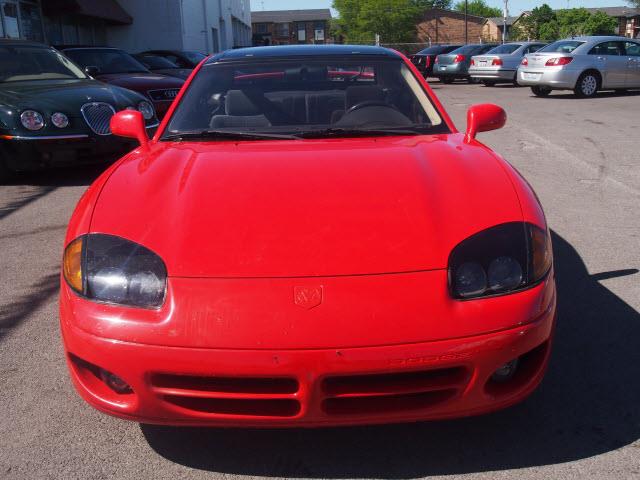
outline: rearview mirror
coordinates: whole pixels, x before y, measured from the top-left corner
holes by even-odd
[[[117,113],[111,118],[110,123],[111,132],[115,135],[123,137],[137,139],[142,147],[146,147],[149,141],[146,130],[144,118],[141,112],[134,110],[124,110]]]
[[[499,106],[492,104],[478,104],[470,107],[467,113],[467,129],[465,135],[465,142],[469,143],[474,140],[478,132],[484,132],[499,129],[505,125],[507,117],[506,112]]]
[[[85,73],[90,76],[93,77],[97,76],[100,72],[100,69],[96,66],[86,66],[84,70]]]

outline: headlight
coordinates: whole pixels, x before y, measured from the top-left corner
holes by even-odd
[[[153,118],[155,114],[153,107],[149,102],[145,101],[141,101],[138,105],[138,109],[142,114],[145,120],[149,120]]]
[[[152,308],[161,306],[164,301],[167,275],[164,263],[158,255],[143,246],[116,236],[100,234],[89,234],[80,237],[69,244],[65,250],[63,265],[64,276],[70,287],[80,294],[90,299],[110,303],[139,307]]]
[[[23,126],[29,130],[36,131],[42,129],[44,126],[44,120],[42,115],[36,111],[30,110],[26,110],[20,115],[20,119]]]
[[[69,120],[67,116],[63,113],[59,112],[55,112],[51,117],[52,124],[59,128],[66,128],[69,124]]]
[[[460,299],[476,298],[519,291],[536,284],[546,276],[552,265],[552,252],[550,238],[548,232],[532,224],[519,222],[514,222],[496,226],[483,231],[463,241],[454,248],[449,259],[449,287],[452,297]]]

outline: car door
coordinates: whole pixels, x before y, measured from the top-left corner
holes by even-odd
[[[625,88],[628,65],[627,57],[624,54],[624,42],[618,41],[607,41],[596,45],[589,51],[589,55],[595,56],[595,63],[602,76],[602,88]]]
[[[626,87],[631,88],[640,88],[640,43],[630,41],[626,41],[625,46],[627,64]]]

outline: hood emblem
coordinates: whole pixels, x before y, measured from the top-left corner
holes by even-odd
[[[294,303],[298,306],[309,310],[321,304],[323,299],[323,286],[316,286],[310,287],[296,286],[294,289]]]

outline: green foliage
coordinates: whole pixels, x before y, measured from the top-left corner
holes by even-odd
[[[590,18],[585,21],[584,30],[584,35],[612,35],[616,33],[619,26],[617,19],[609,16],[602,12],[597,12],[591,15]]]
[[[511,30],[511,38],[515,40],[536,39],[544,41],[552,41],[561,38],[584,35],[607,35],[614,34],[617,28],[617,20],[601,12],[591,13],[584,8],[577,8],[554,11],[545,4],[532,10],[530,14],[522,18]]]
[[[339,14],[339,18],[334,21],[334,32],[345,37],[349,43],[373,43],[376,33],[381,36],[381,41],[385,43],[408,42],[415,41],[416,26],[425,10],[432,8],[449,8],[452,0],[334,0],[333,7]]]
[[[502,17],[503,13],[501,9],[497,8],[491,7],[487,4],[485,0],[473,0],[468,1],[467,8],[468,14],[483,17]],[[454,9],[455,10],[460,12],[464,12],[465,8],[465,4],[463,0],[462,0],[455,4]]]

